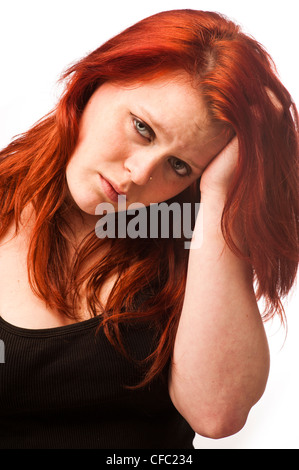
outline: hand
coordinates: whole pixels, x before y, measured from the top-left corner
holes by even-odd
[[[213,194],[225,197],[227,193],[235,171],[238,159],[238,150],[239,150],[237,137],[235,136],[220,153],[216,155],[203,172],[200,183],[200,190],[202,195]]]

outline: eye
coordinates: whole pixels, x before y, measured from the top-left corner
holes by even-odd
[[[138,134],[150,141],[152,141],[154,134],[153,130],[145,123],[141,120],[138,118],[134,117],[133,120],[134,127]]]
[[[171,157],[169,160],[170,163],[172,167],[178,176],[188,176],[190,175],[192,171],[189,165],[187,164],[183,161],[175,157]]]

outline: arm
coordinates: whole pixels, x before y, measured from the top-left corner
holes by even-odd
[[[173,403],[197,433],[209,437],[217,438],[227,436],[239,431],[244,425],[251,407],[259,400],[265,388],[269,369],[269,353],[265,333],[253,290],[251,267],[232,253],[223,239],[220,224],[229,177],[232,173],[237,150],[235,140],[209,166],[209,177],[201,180],[203,220],[203,242],[200,247],[190,251],[186,290],[183,308],[175,342],[172,367],[170,372],[169,389]],[[219,170],[222,179],[221,183],[215,176]],[[227,171],[220,170],[223,163]],[[196,224],[194,234],[200,229]]]

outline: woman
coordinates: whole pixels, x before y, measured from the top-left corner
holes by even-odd
[[[298,262],[298,149],[297,112],[290,96],[277,77],[271,59],[257,42],[243,34],[235,24],[216,13],[186,10],[164,12],[148,18],[127,29],[78,62],[64,74],[66,88],[54,111],[1,151],[1,236],[0,331],[5,350],[5,364],[1,364],[0,415],[1,419],[0,440],[2,448],[191,448],[195,432],[216,439],[236,433],[244,426],[249,412],[265,390],[269,367],[269,351],[257,300],[263,296],[266,302],[265,320],[276,314],[285,318],[280,299],[290,291],[295,279]],[[146,206],[164,201],[179,203],[182,209],[201,201],[189,251],[185,247],[185,236],[99,237],[95,231],[102,204],[109,204],[116,213],[134,203]]]

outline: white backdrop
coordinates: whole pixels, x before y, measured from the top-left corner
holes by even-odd
[[[218,11],[232,18],[267,48],[276,63],[281,79],[291,93],[295,101],[299,105],[298,27],[297,0],[252,0],[248,2],[237,0],[154,0],[143,2],[133,0],[104,2],[100,0],[1,0],[0,9],[0,148],[5,147],[14,135],[24,131],[52,108],[60,93],[56,83],[62,71],[71,63],[97,47],[110,37],[144,17],[160,11],[181,8],[189,8]],[[245,427],[236,435],[221,440],[211,440],[196,435],[195,447],[199,449],[260,449],[286,449],[299,448],[299,370],[297,363],[299,356],[299,293],[297,287],[286,304],[288,323],[288,334],[285,339],[285,332],[277,322],[266,325],[272,359],[270,375],[266,392],[257,405],[252,409]]]

